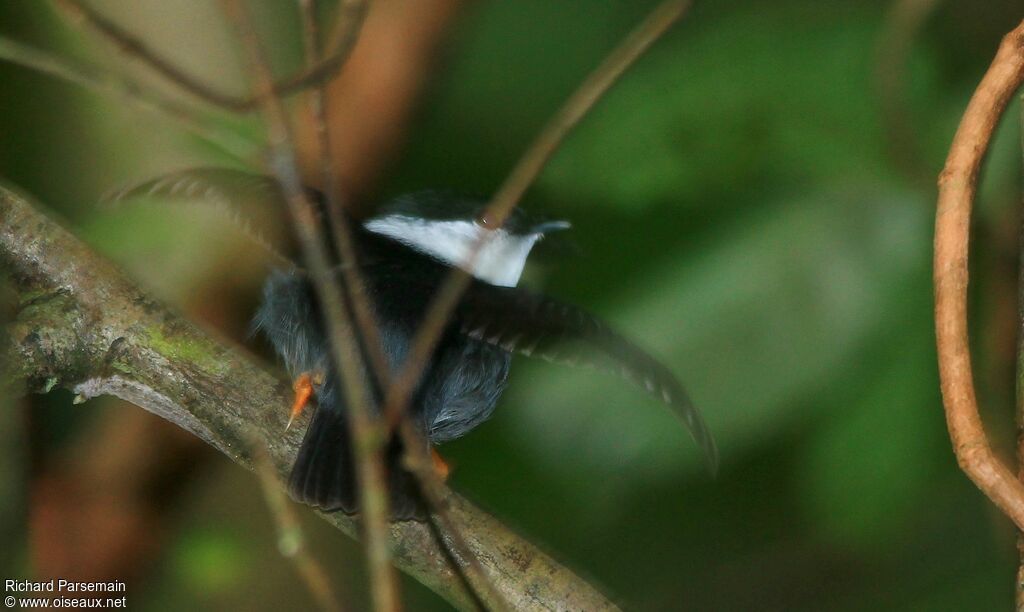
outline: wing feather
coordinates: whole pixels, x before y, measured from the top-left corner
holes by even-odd
[[[117,205],[130,201],[141,199],[164,201],[211,207],[230,220],[252,241],[290,269],[296,265],[279,252],[264,236],[263,231],[252,226],[251,219],[268,219],[277,211],[283,210],[285,199],[280,188],[272,177],[229,168],[209,167],[195,167],[171,172],[122,187],[104,196],[103,201],[108,204]],[[310,195],[317,201],[315,192],[310,191]],[[243,210],[250,213],[243,216]]]
[[[639,385],[676,412],[702,451],[712,472],[717,471],[719,460],[717,446],[704,420],[684,388],[668,368],[646,352],[613,330],[598,318],[577,307],[520,288],[495,286],[475,282],[467,292],[456,316],[461,333],[508,351],[571,365],[586,365],[613,372]]]
[[[103,197],[104,201],[116,203],[140,197],[155,198],[179,198],[183,200],[198,200],[231,206],[240,206],[252,201],[271,202],[283,202],[283,195],[273,178],[265,175],[227,168],[213,167],[193,167],[171,172],[121,187]]]

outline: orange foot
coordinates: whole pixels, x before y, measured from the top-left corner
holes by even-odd
[[[286,431],[290,428],[296,419],[300,416],[311,399],[314,389],[314,385],[320,385],[323,381],[323,374],[319,372],[304,372],[297,377],[293,384],[293,389],[295,396],[290,413],[290,417],[286,426]]]
[[[442,481],[446,481],[450,473],[451,469],[449,465],[435,449],[431,448],[431,455],[435,472],[441,479]]]

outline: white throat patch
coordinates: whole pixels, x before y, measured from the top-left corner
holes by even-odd
[[[539,238],[540,234],[520,235],[511,235],[504,228],[491,232],[471,221],[461,220],[436,221],[397,215],[372,219],[363,224],[367,230],[393,239],[449,265],[461,268],[478,279],[493,285],[511,287],[517,284],[530,251]],[[475,245],[482,235],[487,233],[491,234],[477,255],[472,269],[466,266]]]

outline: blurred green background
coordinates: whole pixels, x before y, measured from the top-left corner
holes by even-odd
[[[881,42],[893,26],[894,3],[861,0],[701,2],[631,71],[570,137],[527,197],[525,208],[574,222],[572,251],[531,268],[526,283],[594,310],[672,366],[704,411],[722,449],[722,473],[710,480],[691,441],[668,412],[626,383],[591,373],[520,359],[494,419],[441,451],[456,465],[451,485],[600,586],[629,610],[995,610],[1013,605],[1016,534],[957,469],[945,434],[934,357],[930,268],[935,181],[959,116],[1003,35],[1024,17],[1019,0],[936,2],[920,28],[895,35],[908,46],[905,58]],[[96,205],[103,192],[166,170],[233,162],[161,118],[0,62],[0,174],[60,212],[78,233],[162,297],[242,342],[264,267],[233,271],[245,237],[204,210],[148,207],[111,211]],[[653,3],[620,0],[466,1],[448,26],[397,153],[364,198],[366,205],[406,190],[440,187],[491,193],[548,117]],[[188,483],[163,501],[160,542],[128,589],[128,605],[137,610],[222,609],[268,610],[313,603],[279,554],[256,479],[216,455],[168,479]],[[1021,104],[1014,101],[990,155],[975,224],[971,311],[979,392],[998,452],[1011,458]],[[93,2],[192,70],[235,92],[245,83],[216,2]],[[114,419],[135,408],[97,401],[72,409],[67,393],[32,399],[28,464],[34,476],[66,461],[104,415]],[[45,2],[0,2],[0,34],[74,57],[124,67],[126,63],[56,17]],[[359,547],[303,511],[311,542],[348,598],[367,601]],[[298,20],[288,2],[258,12],[280,70],[289,70],[300,56]],[[447,604],[411,580],[403,582],[409,610],[444,610]],[[27,575],[40,538],[29,530],[15,572]],[[260,138],[257,120],[223,122],[248,138]],[[886,70],[895,72],[895,93],[879,84]]]

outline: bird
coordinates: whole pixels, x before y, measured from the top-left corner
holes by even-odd
[[[535,219],[518,207],[500,224],[491,216],[486,200],[435,190],[410,193],[388,200],[362,221],[349,219],[357,261],[340,264],[330,272],[342,276],[341,265],[357,266],[389,371],[400,371],[434,294],[455,267],[472,275],[411,395],[406,414],[431,448],[463,436],[491,417],[508,382],[513,354],[561,363],[590,366],[613,372],[634,382],[675,411],[699,447],[712,473],[718,469],[719,453],[711,432],[681,383],[665,365],[586,310],[518,285],[532,249],[549,234],[570,229],[568,221]],[[294,266],[270,272],[251,327],[266,338],[293,378],[296,395],[288,425],[311,403],[315,407],[287,481],[292,498],[327,512],[358,513],[359,501],[347,408],[316,291],[309,274]],[[385,445],[385,463],[392,521],[423,520],[428,512],[414,476],[403,466],[403,446],[396,433]],[[184,171],[120,191],[117,200],[137,194],[172,195],[187,192],[218,198],[225,192],[217,172]],[[366,366],[361,370],[378,411],[386,390]],[[264,192],[276,189],[268,176],[265,183],[251,179],[245,184]],[[447,476],[448,465],[432,450],[439,476]],[[322,209],[324,197],[311,189],[307,191]]]

